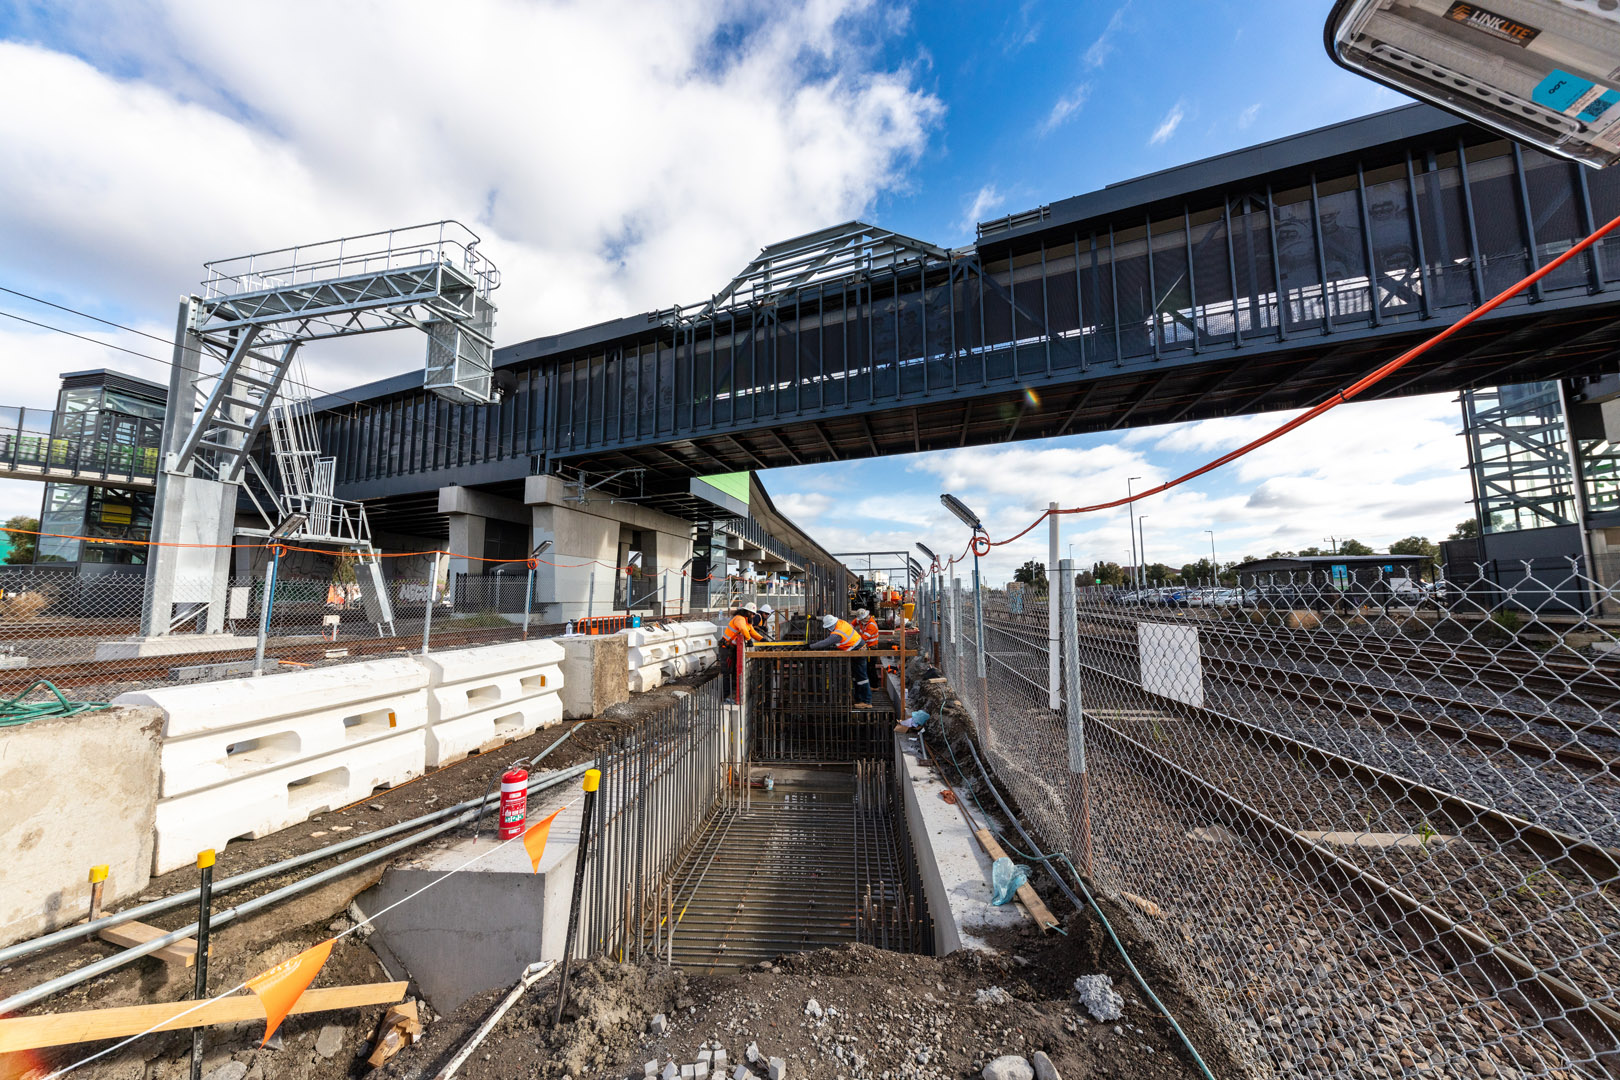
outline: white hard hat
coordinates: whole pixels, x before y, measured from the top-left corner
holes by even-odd
[[[864,618],[869,615],[868,609],[863,608],[859,608],[854,611],[855,617]]]
[[[771,614],[774,610],[770,605],[766,604],[760,606],[758,610],[760,614]]]
[[[758,610],[755,604],[750,602],[743,605],[743,609],[751,613],[757,613]]]
[[[837,621],[837,617],[831,614],[824,614],[821,621],[824,628],[830,628],[836,625]]]

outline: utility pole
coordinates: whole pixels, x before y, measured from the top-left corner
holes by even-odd
[[[1337,546],[1337,538],[1335,537],[1322,538],[1331,545],[1331,554],[1338,555]]]
[[[1206,529],[1205,532],[1210,536],[1211,556],[1211,562],[1212,570],[1215,580],[1213,584],[1219,585],[1219,566],[1216,557],[1215,543],[1213,530]]]

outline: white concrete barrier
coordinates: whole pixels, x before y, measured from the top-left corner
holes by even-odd
[[[666,681],[714,666],[718,655],[718,627],[712,622],[674,622],[661,627],[642,627],[619,632],[627,641],[627,664],[629,691],[639,693],[663,685]]]
[[[678,655],[681,645],[681,635],[670,626],[627,629],[620,632],[627,642],[628,688],[633,693],[640,693],[662,685],[665,679],[664,665],[672,657]]]
[[[115,703],[157,706],[165,715],[160,755],[161,793],[155,816],[154,874],[190,864],[200,849],[224,849],[231,838],[263,836],[307,819],[314,814],[363,799],[377,788],[401,783],[422,773],[425,769],[428,670],[409,657],[299,672],[133,692],[119,696]]]
[[[426,763],[429,768],[442,767],[475,752],[492,749],[563,719],[563,647],[552,640],[536,640],[427,654],[417,658],[429,673]]]

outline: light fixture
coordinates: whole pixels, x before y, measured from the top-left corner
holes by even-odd
[[[918,542],[915,546],[935,564],[939,561],[938,557],[932,550],[922,543]]]
[[[554,541],[547,539],[539,542],[531,551],[531,558],[536,558],[552,547]]]
[[[943,493],[940,497],[942,504],[960,520],[970,528],[976,532],[984,531],[979,517],[961,501],[951,494]]]
[[[290,514],[271,530],[269,539],[278,540],[285,540],[292,537],[303,529],[308,519],[308,514],[301,512],[295,512]]]
[[[1342,67],[1394,89],[1432,103],[1497,134],[1601,168],[1620,160],[1620,78],[1614,78],[1615,57],[1620,54],[1620,13],[1613,4],[1572,4],[1558,0],[1501,0],[1497,3],[1391,2],[1387,0],[1337,0],[1324,27],[1324,43],[1331,58]]]

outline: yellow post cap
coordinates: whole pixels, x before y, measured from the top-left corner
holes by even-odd
[[[216,857],[216,853],[215,849],[206,849],[197,853],[197,868],[202,869],[209,868],[215,865]]]
[[[107,879],[109,872],[109,866],[105,864],[91,867],[89,873],[89,882],[93,884],[103,882]]]
[[[583,790],[587,792],[593,792],[597,790],[601,779],[601,772],[597,769],[591,769],[586,771],[583,778]]]

